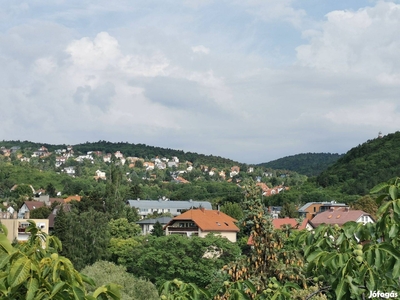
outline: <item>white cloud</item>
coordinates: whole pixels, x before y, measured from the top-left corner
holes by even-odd
[[[356,11],[334,11],[327,14],[326,19],[321,25],[321,31],[317,34],[309,35],[309,32],[305,32],[304,36],[308,36],[310,40],[308,44],[302,45],[296,48],[298,61],[300,65],[318,69],[336,72],[353,72],[368,76],[397,75],[400,70],[400,60],[398,53],[400,46],[400,37],[398,33],[400,30],[400,5],[393,3],[380,1],[373,7],[369,7],[361,8]]]
[[[199,46],[194,46],[191,48],[194,53],[199,53],[208,54],[210,53],[210,49],[202,45],[197,45]]]
[[[0,110],[3,139],[24,139],[54,143],[72,143],[97,140],[126,141],[223,156],[245,162],[260,162],[302,152],[343,152],[378,133],[397,130],[400,110],[397,104],[400,91],[400,35],[399,5],[389,2],[379,2],[370,7],[361,7],[355,10],[335,10],[312,22],[300,2],[247,0],[243,1],[198,1],[194,3],[170,1],[164,5],[138,1],[133,7],[129,1],[114,3],[103,1],[93,4],[85,1],[59,2],[43,10],[47,0],[39,0],[17,10],[15,23],[0,28],[0,92],[6,109]],[[293,46],[293,39],[304,39],[303,45]],[[11,20],[11,8],[1,11]]]

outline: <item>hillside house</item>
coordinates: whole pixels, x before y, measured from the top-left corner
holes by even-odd
[[[203,201],[195,201],[191,200],[187,201],[175,201],[167,199],[151,200],[144,200],[138,199],[136,200],[127,200],[126,204],[137,209],[140,216],[143,218],[150,214],[157,212],[158,213],[169,213],[173,216],[177,216],[183,211],[189,210],[189,209],[202,207],[206,209],[212,209],[211,203]]]
[[[173,218],[164,228],[166,235],[178,234],[188,236],[194,236],[205,237],[207,234],[212,233],[226,238],[232,242],[236,242],[237,236],[239,229],[236,225],[237,220],[217,210],[207,210],[203,208],[199,209],[192,209]]]
[[[26,219],[2,219],[1,222],[7,229],[8,231],[7,239],[11,242],[17,241],[20,242],[26,241],[30,238],[30,233],[26,232],[26,228],[30,225]],[[50,233],[49,232],[49,219],[31,219],[31,221],[34,221],[39,229],[46,234]]]
[[[294,229],[297,230],[303,230],[312,231],[314,228],[313,224],[307,219],[302,219],[304,220],[300,222],[296,219],[292,218],[285,217],[287,218],[281,218],[273,219],[272,222],[273,228],[276,230],[285,229],[285,227],[289,227]],[[253,240],[252,236],[250,236],[246,244],[252,246],[253,244]]]
[[[302,217],[312,220],[316,215],[320,213],[331,209],[331,208],[335,209],[339,208],[348,207],[348,205],[341,203],[337,203],[334,201],[330,202],[311,202],[307,203],[300,208],[298,210],[299,216]]]
[[[152,231],[154,227],[155,223],[159,222],[163,227],[167,224],[172,220],[172,217],[162,216],[164,217],[161,217],[153,219],[145,219],[137,222],[135,223],[141,226],[143,236],[144,235],[151,234]]]
[[[348,222],[352,221],[365,224],[368,223],[374,223],[375,221],[371,215],[361,210],[352,210],[347,207],[336,208],[332,207],[330,209],[320,213],[315,216],[311,221],[314,227],[316,227],[322,224],[337,225],[341,226]]]

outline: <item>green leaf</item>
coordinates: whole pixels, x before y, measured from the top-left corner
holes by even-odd
[[[30,269],[31,263],[30,259],[24,256],[16,260],[11,266],[11,268],[10,273],[8,277],[8,281],[10,285],[10,287],[15,287],[26,281],[30,274]]]
[[[316,250],[318,251],[315,251],[307,256],[307,261],[309,262],[317,260],[320,256],[324,254],[325,252],[320,250]]]
[[[339,279],[339,283],[336,288],[335,290],[336,298],[337,300],[341,300],[346,294],[346,292],[348,289],[348,285],[344,278],[340,278],[342,279]]]
[[[10,258],[11,256],[5,253],[1,253],[3,254],[0,254],[0,269],[3,269],[4,266],[7,265],[10,260]]]
[[[92,278],[91,278],[84,274],[80,273],[80,275],[82,279],[82,281],[92,286],[95,286],[95,283]]]
[[[376,267],[379,268],[380,268],[381,264],[382,264],[381,251],[377,248],[375,248],[375,257],[374,262]]]
[[[12,245],[5,234],[1,233],[0,234],[0,248],[1,248],[6,252],[9,254],[13,253],[15,250],[12,246]],[[3,227],[3,232],[5,227],[4,225],[0,225]]]
[[[398,260],[400,260],[400,252],[391,245],[386,243],[383,243],[378,245],[379,249],[380,249],[386,252],[390,255],[394,257]]]
[[[398,193],[397,186],[393,185],[392,184],[389,188],[389,194],[392,200],[394,200],[398,199]]]
[[[390,229],[389,233],[389,237],[392,238],[396,237],[399,229],[397,224],[393,224]]]
[[[371,194],[375,194],[380,192],[387,188],[388,186],[389,185],[385,182],[384,182],[382,183],[381,183],[372,188],[370,191]]]
[[[83,299],[85,297],[85,293],[84,292],[81,288],[74,286],[72,286],[73,294],[75,299],[78,300]]]
[[[34,299],[35,295],[39,288],[39,283],[37,279],[31,277],[28,282],[27,289],[26,300],[30,300]]]
[[[398,215],[400,215],[400,199],[397,199],[397,200],[393,202],[393,206],[394,212]]]
[[[65,284],[65,282],[59,282],[55,284],[51,292],[51,294],[50,298],[54,297],[64,286]]]
[[[379,279],[379,277],[374,272],[372,269],[369,269],[367,273],[368,273],[368,276],[365,281],[366,281],[366,286],[369,291],[372,291],[377,290],[377,286]]]
[[[392,273],[393,278],[399,278],[400,276],[400,260],[396,260],[396,264],[395,262]]]

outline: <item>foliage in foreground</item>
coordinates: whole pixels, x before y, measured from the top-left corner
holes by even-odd
[[[178,281],[167,282],[160,288],[160,294],[163,299],[259,299],[322,299],[326,298],[339,300],[350,299],[367,299],[371,292],[378,291],[394,294],[400,290],[400,253],[399,249],[400,241],[400,178],[395,178],[372,189],[371,194],[377,194],[377,202],[380,206],[378,213],[378,222],[364,225],[362,223],[348,222],[343,227],[322,225],[313,232],[303,232],[298,236],[296,241],[298,249],[304,249],[304,268],[290,269],[294,266],[286,266],[280,258],[280,249],[283,245],[278,237],[268,229],[268,220],[264,219],[262,214],[255,205],[258,201],[250,201],[250,208],[253,212],[251,233],[255,242],[253,253],[246,261],[239,261],[230,265],[226,269],[231,276],[230,281],[225,281],[218,292],[211,296],[209,291],[200,289],[196,286]],[[296,255],[286,253],[288,261],[292,260]],[[299,272],[293,279],[294,271]],[[258,231],[259,227],[264,230]]]
[[[133,275],[126,272],[126,268],[122,266],[118,266],[111,262],[103,261],[99,261],[92,265],[86,267],[80,272],[93,279],[96,284],[95,286],[86,285],[86,287],[89,292],[93,292],[102,285],[109,283],[113,283],[122,286],[121,291],[121,300],[155,300],[159,299],[157,289],[151,282],[141,279],[135,278]]]
[[[61,249],[61,243],[57,238],[47,236],[39,230],[34,222],[29,221],[30,224],[26,230],[31,236],[27,242],[14,246],[7,240],[7,229],[3,226],[0,235],[0,298],[13,300],[22,299],[62,299],[86,299],[90,300],[97,299],[120,299],[120,289],[118,285],[111,283],[97,288],[93,293],[89,294],[85,288],[85,284],[94,285],[93,280],[77,271],[72,264],[67,258],[58,255],[57,251]]]

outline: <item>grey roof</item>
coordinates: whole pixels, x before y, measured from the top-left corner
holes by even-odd
[[[161,209],[165,208],[176,209],[189,209],[193,207],[200,207],[200,206],[206,209],[212,209],[211,203],[206,201],[195,201],[191,200],[183,201],[179,201],[169,200],[165,201],[161,200],[128,200],[126,201],[131,207],[135,207],[141,209],[146,208],[150,209],[153,208]]]
[[[344,207],[349,206],[343,203],[329,202],[308,202],[300,208],[299,207],[298,212],[305,212],[308,207],[314,204],[321,204],[323,206],[331,206],[340,207]]]
[[[164,217],[161,217],[153,219],[146,219],[139,221],[135,222],[138,224],[154,224],[158,221],[160,224],[164,225],[168,223],[172,220],[172,217],[162,216]]]

